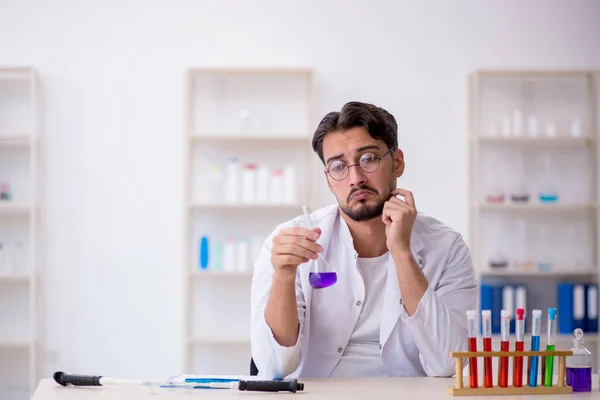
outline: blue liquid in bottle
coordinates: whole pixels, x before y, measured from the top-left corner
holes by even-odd
[[[539,196],[539,201],[542,203],[556,203],[558,200],[558,195],[555,193],[549,192],[551,193],[540,193]]]
[[[337,282],[337,276],[336,272],[309,272],[309,281],[312,287],[316,289],[325,288],[331,286]]]
[[[573,392],[587,392],[591,391],[592,373],[592,367],[575,368],[571,368],[567,367],[566,370],[566,381],[567,385],[572,387]]]

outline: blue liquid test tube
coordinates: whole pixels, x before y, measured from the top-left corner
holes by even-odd
[[[540,343],[541,324],[542,314],[542,310],[532,310],[532,330],[531,347],[531,351],[539,351]],[[538,373],[538,368],[539,356],[530,356],[529,383],[529,387],[537,387]]]

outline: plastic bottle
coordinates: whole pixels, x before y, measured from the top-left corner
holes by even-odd
[[[256,203],[256,199],[257,169],[255,164],[246,164],[243,169],[241,179],[241,202],[245,204],[252,204]]]
[[[573,392],[590,392],[592,385],[591,378],[592,380],[591,353],[583,345],[583,331],[579,328],[574,331],[575,338],[573,341],[572,356],[567,356],[566,361],[566,381],[567,385],[572,387]]]
[[[221,203],[223,200],[223,173],[221,168],[218,164],[213,164],[209,171],[208,183],[208,187],[202,191],[202,196],[201,200],[207,202]]]
[[[556,127],[554,123],[552,122],[548,122],[546,125],[546,136],[549,137],[556,137],[557,133],[556,132]]]
[[[521,111],[517,109],[517,110],[514,111],[513,116],[513,124],[512,128],[514,137],[515,136],[521,136],[523,131],[522,126],[522,116]]]
[[[295,166],[290,164],[284,168],[283,189],[283,199],[284,203],[289,204],[298,204],[298,184],[296,170]]]
[[[226,186],[225,201],[228,203],[238,203],[240,200],[240,163],[236,157],[231,158],[227,168]]]
[[[235,242],[233,238],[229,237],[224,245],[224,253],[223,257],[224,261],[224,266],[223,271],[230,273],[235,272],[235,261],[236,263],[235,254]]]
[[[212,260],[213,262],[211,268],[212,268],[216,271],[223,271],[224,267],[224,244],[219,242],[218,242],[214,244],[212,254]]]
[[[531,137],[537,137],[539,133],[539,127],[538,122],[535,116],[534,115],[530,115],[528,121],[528,135]]]
[[[270,202],[276,204],[281,204],[283,201],[283,186],[284,172],[281,170],[274,170],[271,175],[270,188]]]
[[[202,270],[204,270],[208,269],[209,265],[209,240],[208,236],[202,236],[200,240],[199,247],[200,247],[199,256],[199,265]]]
[[[236,247],[236,272],[246,272],[249,268],[249,244],[247,240],[238,240]]]
[[[266,166],[259,166],[257,172],[257,182],[256,199],[258,204],[267,204],[269,201],[269,191],[270,169]]]
[[[583,132],[582,131],[582,126],[581,121],[578,116],[572,121],[571,128],[571,136],[574,137],[581,137]]]

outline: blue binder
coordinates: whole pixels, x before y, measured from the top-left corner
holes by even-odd
[[[558,285],[558,328],[560,333],[571,335],[576,328],[586,331],[585,293],[586,291],[584,285],[576,284],[569,282],[565,282]]]
[[[491,325],[492,323],[492,334],[500,334],[500,326],[502,302],[502,297],[503,287],[498,285],[492,285],[481,283],[481,310],[491,310],[492,318]],[[482,326],[480,323],[480,331],[482,331]]]
[[[585,312],[586,318],[586,332],[591,333],[598,333],[598,284],[588,284],[586,287],[586,297],[585,295],[586,308]]]

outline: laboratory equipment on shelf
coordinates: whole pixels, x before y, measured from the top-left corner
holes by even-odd
[[[559,195],[554,183],[552,169],[551,157],[548,153],[545,157],[545,172],[544,181],[540,188],[538,198],[540,203],[556,203],[559,199]]]

